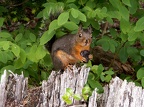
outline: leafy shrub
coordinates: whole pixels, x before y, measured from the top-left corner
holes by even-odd
[[[74,94],[74,92],[71,88],[67,88],[65,93],[62,97],[62,98],[68,105],[72,104],[72,99],[70,98],[73,98],[75,100],[80,100],[84,99],[86,102],[91,94],[91,90],[89,86],[87,84],[82,90],[82,94],[81,95],[77,94]]]

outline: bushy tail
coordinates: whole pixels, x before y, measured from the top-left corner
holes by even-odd
[[[51,52],[52,46],[56,39],[56,38],[55,34],[50,41],[49,41],[45,44],[45,48],[50,52]]]
[[[59,15],[63,12],[64,6],[65,5],[61,2],[53,3],[49,2],[51,3],[48,3],[44,6],[47,6],[44,8],[48,10],[46,11],[49,11],[48,16],[48,24],[46,25],[47,27],[48,29],[48,27],[53,20],[57,19]],[[56,39],[56,36],[54,35],[51,40],[46,43],[45,46],[48,51],[51,52],[51,50],[52,46]]]

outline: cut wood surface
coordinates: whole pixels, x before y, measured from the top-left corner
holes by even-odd
[[[42,86],[38,87],[35,87],[31,89],[28,89],[28,79],[24,78],[23,74],[19,75],[11,73],[8,77],[8,71],[4,71],[4,73],[1,78],[0,87],[0,107],[144,107],[144,90],[140,87],[135,86],[135,84],[131,82],[127,82],[126,80],[122,80],[117,77],[113,78],[110,83],[104,86],[104,93],[102,94],[98,94],[95,89],[89,99],[90,100],[85,103],[81,103],[84,101],[75,101],[74,99],[70,99],[73,101],[72,105],[66,105],[62,98],[66,90],[66,88],[71,88],[74,92],[76,94],[81,94],[82,89],[84,86],[86,84],[89,72],[90,69],[83,66],[77,69],[74,65],[73,70],[68,70],[68,69],[62,73],[53,71],[49,77],[47,81],[46,80],[42,82]]]

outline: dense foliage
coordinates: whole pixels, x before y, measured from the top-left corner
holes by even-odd
[[[13,2],[8,0],[2,0],[0,7],[0,26],[1,30],[0,35],[0,73],[2,73],[4,69],[11,70],[16,73],[21,73],[23,70],[24,75],[29,77],[31,83],[36,85],[40,83],[42,80],[47,78],[50,73],[52,66],[50,55],[48,51],[44,48],[44,44],[48,42],[55,34],[57,38],[69,33],[75,33],[80,23],[86,28],[91,25],[93,29],[93,40],[92,47],[98,45],[102,46],[104,51],[110,51],[116,55],[118,55],[122,63],[124,63],[128,60],[130,60],[131,64],[135,70],[136,78],[134,83],[141,84],[144,88],[144,69],[143,65],[144,53],[144,17],[143,13],[144,11],[143,6],[144,4],[142,0],[78,0],[80,1],[72,0],[47,0],[49,1],[41,0],[34,0],[30,1],[26,0],[25,1],[19,0],[21,1],[14,0]],[[89,62],[92,72],[88,81],[88,82],[92,88],[98,87],[102,93],[102,87],[100,82],[109,82],[113,74],[112,68],[107,71],[104,71],[104,67],[101,65],[93,65]],[[132,79],[131,75],[123,75],[122,78]]]

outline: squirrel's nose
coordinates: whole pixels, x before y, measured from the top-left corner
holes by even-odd
[[[89,40],[86,40],[85,42],[86,44],[89,43]]]

